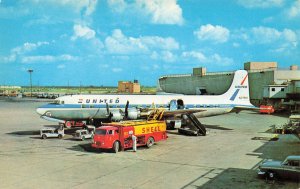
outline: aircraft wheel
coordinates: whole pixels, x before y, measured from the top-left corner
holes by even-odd
[[[146,144],[148,148],[152,147],[153,146],[155,142],[153,137],[149,137]]]
[[[114,141],[113,148],[113,152],[115,153],[119,152],[120,148],[120,144],[117,140],[115,143]]]

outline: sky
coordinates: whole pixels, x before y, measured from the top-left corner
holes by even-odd
[[[227,71],[232,71],[243,68],[245,62],[254,61],[276,61],[282,69],[294,65],[300,66],[300,0],[127,0],[0,0],[0,85],[17,85],[26,86],[30,85],[28,69],[33,69],[32,78],[33,85],[44,86],[77,86],[81,85],[86,86],[92,85],[99,86],[117,86],[118,80],[129,81],[138,80],[142,86],[156,86],[158,78],[164,75],[175,74],[191,74],[194,67],[206,67],[208,72]]]

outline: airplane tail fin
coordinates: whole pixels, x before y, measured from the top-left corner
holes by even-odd
[[[248,77],[248,72],[245,70],[237,70],[235,73],[232,83],[228,91],[222,95],[222,96],[232,104],[245,105],[250,106],[248,105],[253,106],[250,102],[249,88]]]

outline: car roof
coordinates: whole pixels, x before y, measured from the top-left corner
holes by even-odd
[[[76,132],[81,132],[86,131],[87,133],[87,130],[83,129],[79,129],[81,130],[76,130]]]
[[[55,130],[55,128],[49,127],[45,128],[40,129],[42,130]]]
[[[292,160],[300,160],[300,156],[292,155],[293,156],[289,156],[285,159]]]

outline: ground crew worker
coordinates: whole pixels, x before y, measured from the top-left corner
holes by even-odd
[[[131,137],[132,137],[133,147],[133,151],[136,152],[137,150],[137,137],[136,136],[132,134]]]

